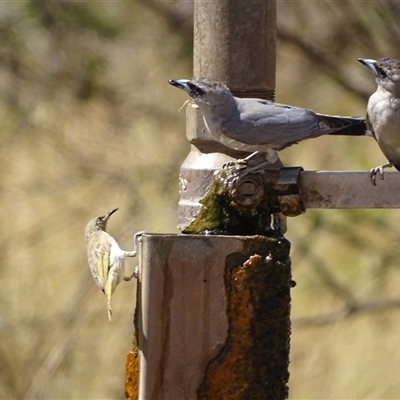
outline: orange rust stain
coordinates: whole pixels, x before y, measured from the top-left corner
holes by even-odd
[[[229,338],[220,360],[215,360],[210,365],[207,372],[207,381],[200,391],[199,395],[199,399],[219,400],[238,399],[241,392],[245,391],[249,381],[249,374],[253,373],[249,359],[253,345],[253,340],[249,334],[250,324],[253,317],[253,308],[251,302],[251,285],[249,285],[249,279],[252,275],[256,263],[264,264],[261,255],[255,255],[234,270],[229,278],[231,290],[229,294],[228,304],[230,304],[229,317],[231,323],[230,327]]]
[[[126,364],[126,370],[125,391],[125,395],[126,399],[131,400],[138,400],[138,390],[139,368],[139,364],[138,351],[131,351],[127,353]]]
[[[216,357],[208,363],[203,380],[197,392],[198,400],[252,400],[271,399],[282,400],[287,398],[288,394],[287,384],[289,376],[288,372],[290,335],[290,290],[292,284],[287,242],[282,243],[284,247],[273,241],[274,252],[266,248],[261,249],[261,255],[252,253],[245,262],[232,259],[227,263],[225,274],[225,285],[227,294],[229,327],[227,340],[224,347]]]

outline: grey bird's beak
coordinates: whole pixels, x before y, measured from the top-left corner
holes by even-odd
[[[188,84],[191,81],[187,79],[179,79],[177,80],[169,80],[169,83],[173,86],[174,86],[183,90],[191,96],[192,96],[192,93],[190,88]]]
[[[104,220],[108,220],[109,217],[119,209],[120,208],[116,208],[114,209],[113,209],[106,213],[104,217]]]
[[[372,59],[368,59],[358,58],[358,61],[367,67],[373,74],[375,76],[377,75],[376,64],[376,60]]]

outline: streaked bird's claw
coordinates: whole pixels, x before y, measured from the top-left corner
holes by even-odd
[[[139,231],[134,234],[134,249],[133,251],[137,253],[138,243],[142,241],[142,236],[147,232],[143,231]]]
[[[134,278],[138,278],[139,267],[137,266],[136,266],[133,273],[129,276],[128,277],[124,276],[124,281],[129,281],[133,279]]]
[[[147,233],[144,231],[139,231],[134,234],[135,243],[141,241],[141,239],[143,235],[143,234]]]

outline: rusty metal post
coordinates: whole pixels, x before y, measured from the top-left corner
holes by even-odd
[[[224,162],[247,155],[228,149],[213,141],[203,125],[200,114],[196,110],[187,108],[187,136],[192,145],[191,151],[181,168],[180,181],[179,226],[183,232],[195,232],[195,235],[143,235],[140,246],[138,300],[136,320],[139,354],[139,388],[136,394],[134,378],[129,379],[132,398],[155,400],[186,399],[261,399],[282,400],[287,397],[290,329],[290,289],[292,285],[289,253],[291,245],[280,233],[270,228],[271,210],[275,207],[276,199],[255,201],[256,194],[249,192],[258,181],[238,183],[240,194],[234,186],[238,178],[234,171],[221,186],[213,179],[215,170],[220,168]],[[235,95],[273,99],[275,83],[276,0],[247,2],[233,0],[205,1],[195,0],[194,75],[218,79],[227,84]],[[252,196],[253,209],[247,212],[246,195]],[[208,230],[208,221],[218,228]],[[197,225],[192,222],[204,216],[203,220]],[[220,223],[218,219],[223,213],[225,220]],[[229,211],[231,201],[237,207]],[[132,358],[132,372],[137,367]],[[210,185],[216,190],[209,194]],[[225,172],[219,177],[224,181]],[[226,189],[234,192],[227,195]],[[218,235],[223,231],[229,235]]]
[[[149,235],[144,234],[141,242],[139,271],[140,275],[139,297],[140,301],[139,317],[137,321],[140,353],[139,399],[222,399],[226,400],[247,399],[286,399],[287,392],[290,322],[290,273],[289,244],[286,240],[259,236]]]

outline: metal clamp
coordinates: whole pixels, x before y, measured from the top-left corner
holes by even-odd
[[[268,200],[269,204],[274,212],[280,212],[284,215],[289,216],[296,216],[304,213],[305,209],[301,194],[299,182],[300,178],[300,173],[304,169],[301,167],[283,167],[285,168],[271,170],[254,168],[245,168],[238,171],[234,179],[230,180],[228,189],[232,200],[238,207],[254,208],[258,207],[264,202]]]

